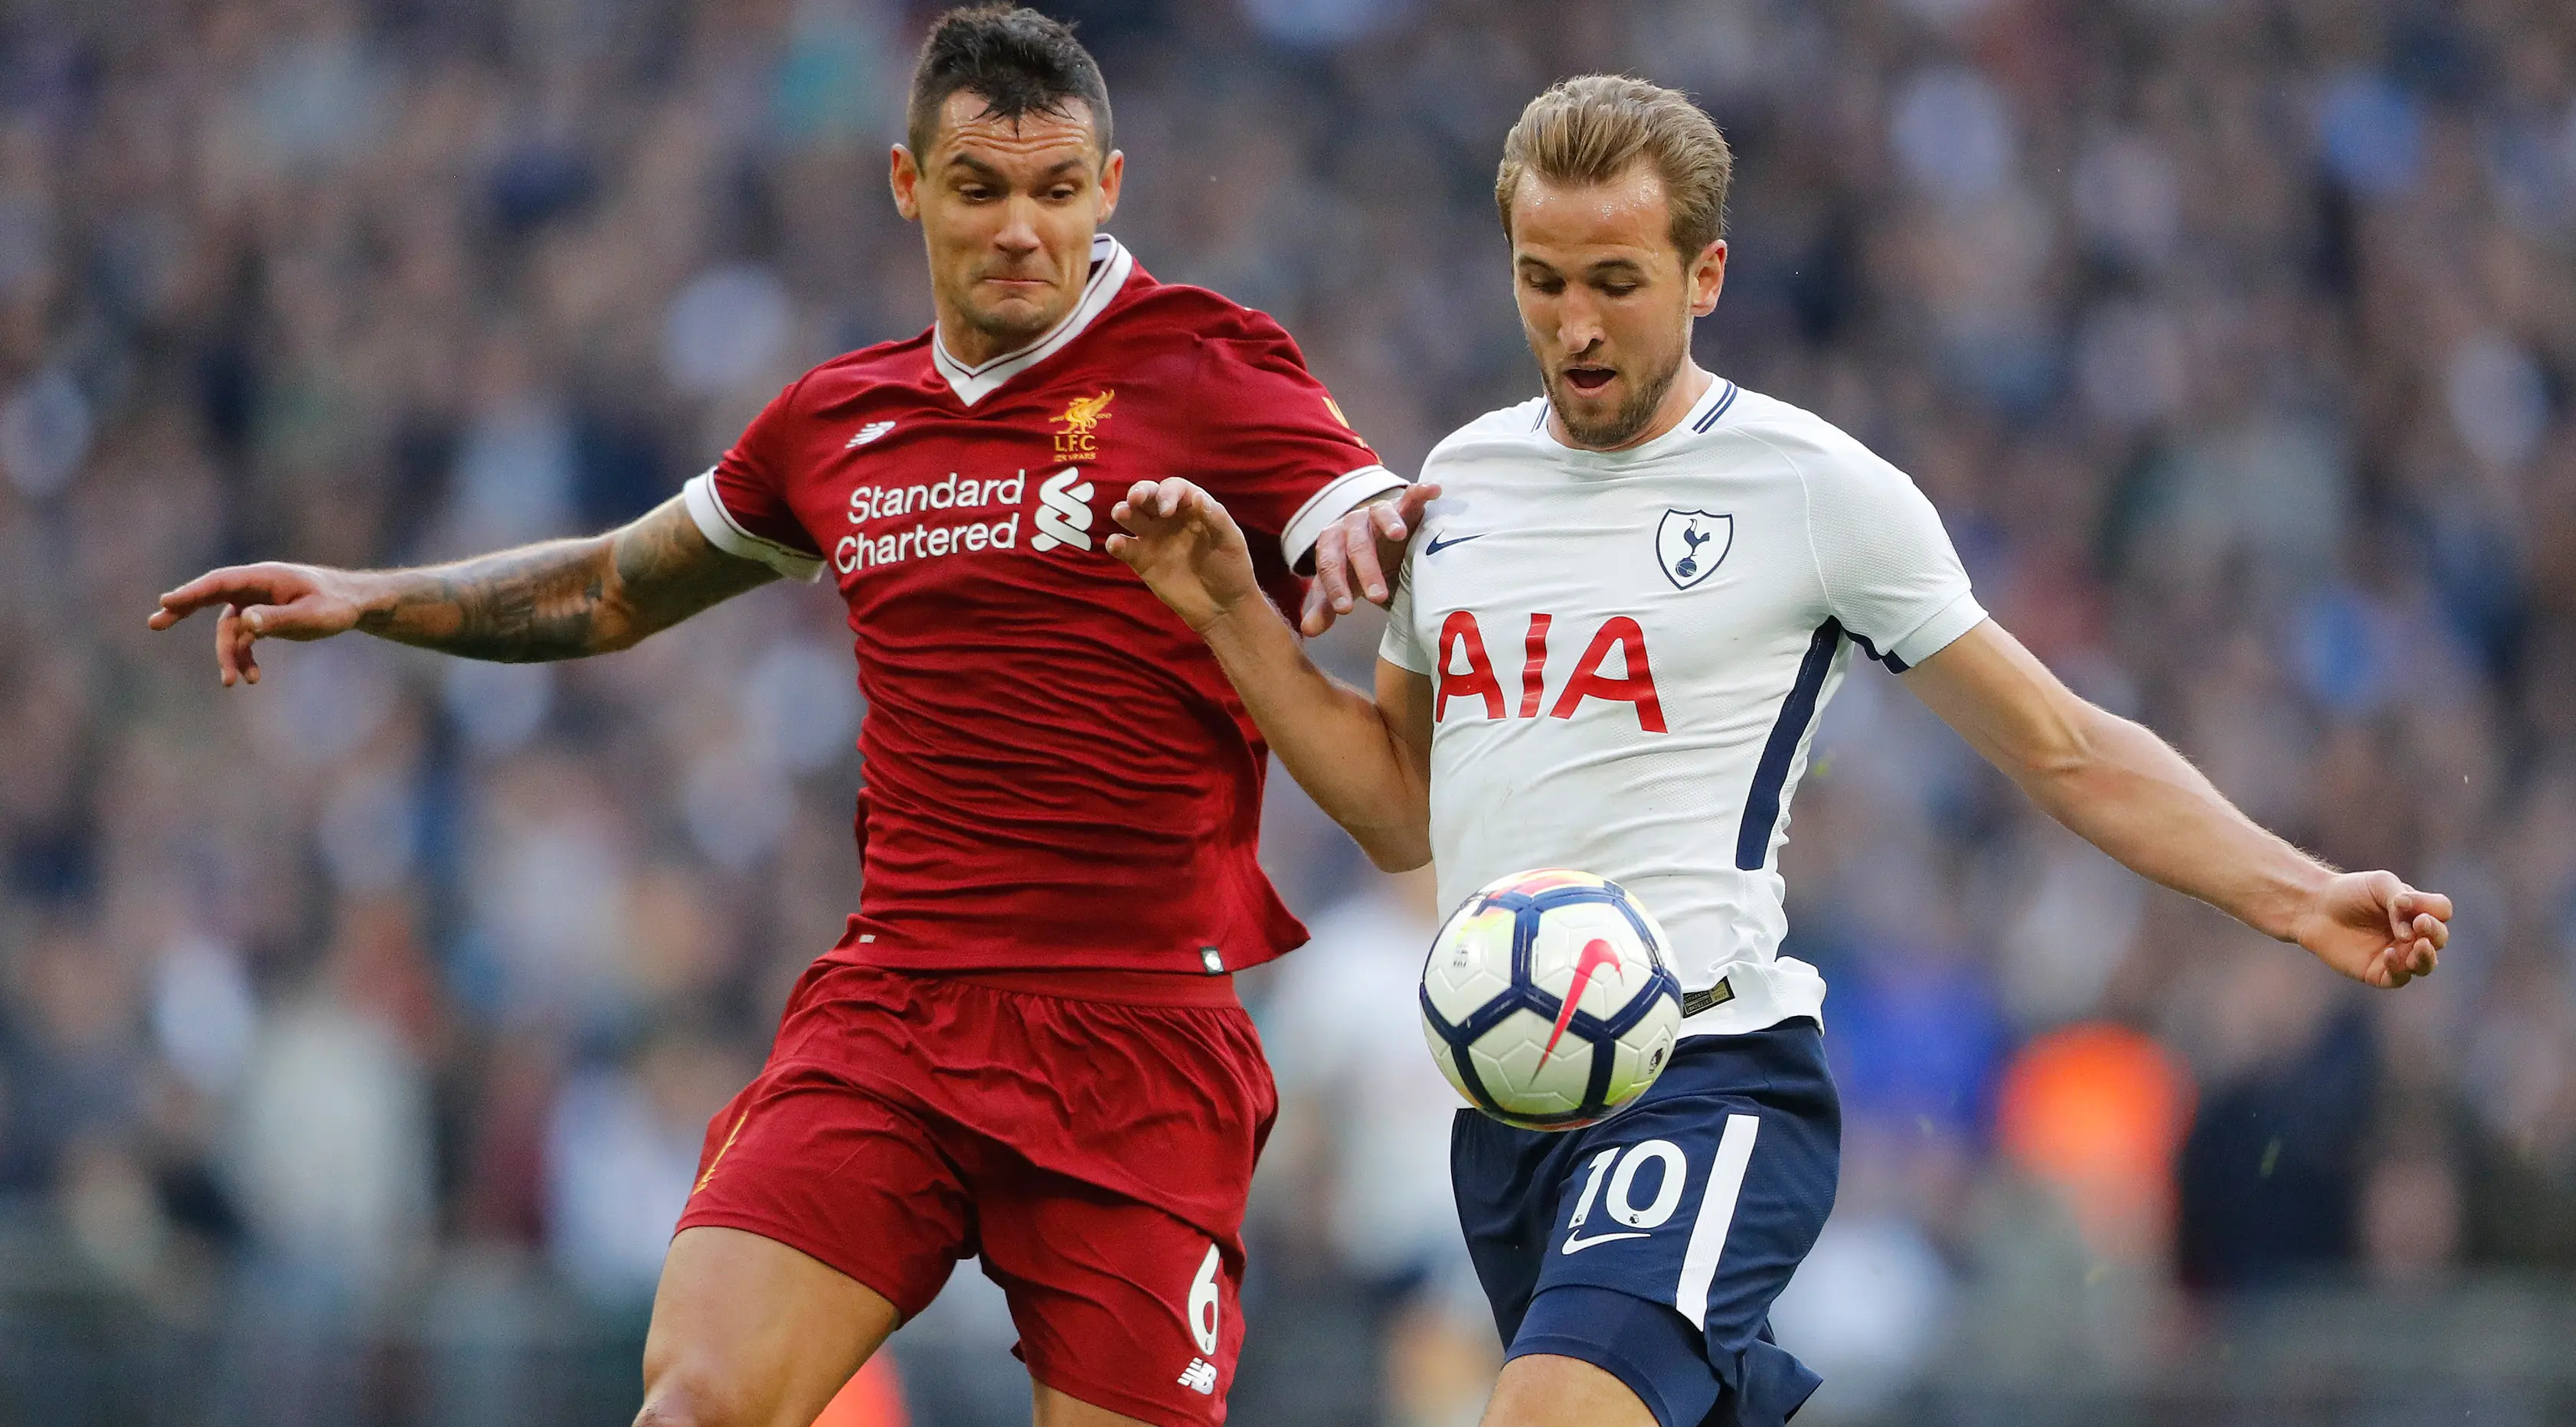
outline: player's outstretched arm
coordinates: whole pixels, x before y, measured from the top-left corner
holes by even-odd
[[[1375,699],[1334,681],[1308,660],[1296,633],[1261,591],[1243,534],[1220,503],[1189,481],[1138,482],[1111,513],[1126,533],[1110,535],[1106,549],[1125,563],[1207,643],[1281,763],[1325,812],[1343,826],[1377,866],[1392,871],[1419,867],[1430,858],[1428,796],[1431,702],[1428,679],[1381,660]]]
[[[226,687],[260,678],[253,645],[260,637],[308,641],[356,630],[399,642],[471,658],[507,662],[560,660],[622,649],[723,600],[777,578],[766,566],[722,552],[707,541],[677,496],[627,526],[597,537],[551,541],[432,568],[356,571],[272,562],[214,570],[162,595],[149,627],[164,631],[200,609],[219,608],[215,640],[220,680]]]
[[[2392,988],[2433,970],[2448,936],[2449,898],[2412,888],[2390,871],[2339,873],[2256,824],[2235,807],[2192,765],[2154,733],[2079,698],[2008,633],[1990,619],[1903,675],[1908,687],[2058,821],[2145,877],[2210,903],[2276,939],[2298,943],[2341,972],[2373,986]]]

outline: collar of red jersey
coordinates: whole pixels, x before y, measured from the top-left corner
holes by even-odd
[[[971,407],[1023,371],[1035,366],[1079,336],[1123,288],[1134,267],[1134,258],[1110,235],[1100,232],[1094,236],[1090,274],[1077,305],[1054,329],[1032,344],[970,368],[949,354],[934,327],[932,350],[934,365],[964,404]]]

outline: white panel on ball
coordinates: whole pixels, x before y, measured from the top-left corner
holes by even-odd
[[[1591,1042],[1566,1037],[1550,1055],[1547,1045],[1552,1027],[1549,1020],[1522,1008],[1473,1043],[1469,1051],[1490,1094],[1510,1086],[1511,1106],[1526,1113],[1549,1115],[1574,1113],[1583,1106],[1592,1064]]]

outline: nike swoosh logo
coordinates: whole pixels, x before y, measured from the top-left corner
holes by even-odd
[[[1425,555],[1436,555],[1442,550],[1458,544],[1481,538],[1487,531],[1465,536],[1445,538],[1435,537],[1425,547]]]
[[[1631,1231],[1602,1234],[1587,1238],[1570,1234],[1560,1252],[1569,1255],[1600,1244],[1614,1241],[1649,1237],[1648,1233]]]
[[[1582,951],[1569,988],[1550,1038],[1543,1050],[1540,1065],[1544,1066],[1567,1028],[1594,973],[1604,965],[1624,969],[1615,949],[1607,940],[1596,938],[1588,942]]]

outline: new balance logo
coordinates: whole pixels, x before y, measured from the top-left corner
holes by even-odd
[[[887,434],[897,423],[892,420],[881,420],[864,425],[845,445],[845,449],[853,449],[870,443]]]
[[[1082,480],[1079,467],[1069,467],[1048,478],[1038,490],[1040,506],[1034,513],[1035,532],[1030,543],[1032,550],[1045,551],[1063,545],[1086,551],[1093,547],[1088,531],[1093,517],[1089,503],[1096,490],[1090,482]]]
[[[1178,1384],[1204,1395],[1213,1395],[1218,1376],[1217,1369],[1203,1358],[1194,1358],[1178,1377]]]

